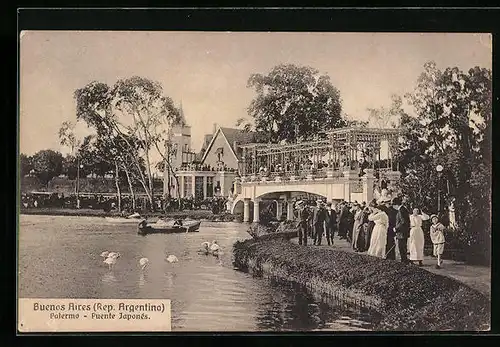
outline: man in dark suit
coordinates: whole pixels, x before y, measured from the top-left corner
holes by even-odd
[[[386,198],[382,202],[385,206],[387,211],[386,212],[388,216],[389,221],[388,226],[387,236],[386,253],[386,259],[396,260],[395,243],[395,233],[394,229],[396,225],[396,218],[398,211],[392,207],[390,199]]]
[[[324,204],[322,200],[318,200],[317,202],[317,206],[314,210],[313,215],[314,239],[314,244],[319,246],[321,243],[324,230],[325,229],[326,211],[324,207]]]
[[[398,211],[396,215],[396,224],[394,228],[396,236],[396,240],[401,259],[401,262],[406,264],[409,263],[407,256],[407,241],[409,236],[410,228],[410,221],[408,208],[405,206],[407,203],[407,198],[404,196],[402,199],[398,197],[393,199],[392,203],[394,208]]]
[[[303,244],[307,247],[307,235],[308,227],[309,211],[307,207],[302,200],[301,200],[296,203],[296,207],[298,211],[298,231],[299,245]]]
[[[330,202],[327,206],[326,217],[326,236],[328,245],[333,245],[333,240],[335,231],[337,227],[337,213],[333,207],[332,209],[332,205]]]
[[[344,200],[341,204],[341,208],[340,213],[338,220],[338,230],[339,238],[342,239],[346,239],[347,237],[348,228],[349,224],[349,210],[345,201]]]

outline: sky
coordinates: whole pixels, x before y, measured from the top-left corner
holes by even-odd
[[[192,132],[192,147],[196,152],[200,150],[204,134],[212,132],[214,123],[227,127],[235,127],[236,120],[247,115],[247,108],[256,92],[246,86],[249,76],[254,73],[267,74],[276,64],[287,63],[310,66],[329,76],[333,85],[339,89],[344,112],[354,119],[367,120],[367,108],[389,107],[392,94],[403,95],[413,89],[426,61],[434,60],[440,69],[456,66],[465,71],[475,66],[492,69],[492,47],[490,34],[414,33],[302,33],[160,32],[25,31],[20,34],[20,152],[31,155],[42,149],[68,151],[59,144],[58,131],[63,120],[76,122],[74,91],[93,81],[98,81],[113,85],[117,80],[134,76],[146,77],[161,82],[165,94],[178,105],[182,102],[184,114]],[[76,131],[81,137],[89,132],[80,124]]]

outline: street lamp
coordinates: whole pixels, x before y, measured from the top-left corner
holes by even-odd
[[[76,191],[76,206],[78,210],[80,208],[79,191],[79,186],[80,172],[80,168],[83,168],[83,165],[80,164],[80,160],[78,156],[77,159],[77,174]]]
[[[440,182],[441,174],[443,170],[444,169],[442,165],[438,165],[436,166],[436,170],[438,173],[438,214],[441,210],[440,201]]]

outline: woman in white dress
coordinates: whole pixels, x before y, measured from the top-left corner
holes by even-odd
[[[411,262],[418,262],[419,267],[423,265],[424,251],[424,233],[422,229],[422,221],[430,219],[428,215],[424,213],[421,214],[419,209],[415,208],[412,215],[410,215],[410,235],[408,241],[408,249],[410,254],[409,258]]]
[[[368,217],[369,220],[374,222],[374,226],[371,237],[370,242],[370,246],[367,252],[368,255],[379,257],[385,259],[385,252],[387,241],[387,233],[389,220],[388,219],[388,215],[380,209],[379,209],[377,204],[370,203],[370,207],[372,212]]]

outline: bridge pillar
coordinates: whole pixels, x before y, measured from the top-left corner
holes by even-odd
[[[355,182],[355,180],[359,178],[359,171],[349,170],[343,171],[343,175],[345,179],[344,188],[344,200],[348,202],[351,202],[351,192],[352,188],[351,187]]]
[[[277,217],[278,221],[280,220],[283,213],[283,205],[281,200],[276,200],[277,206],[277,214],[276,219]]]
[[[291,199],[287,201],[287,220],[289,221],[294,220],[294,213],[293,202]]]
[[[245,199],[243,200],[244,204],[244,209],[243,218],[243,222],[249,222],[250,220],[250,210],[249,199]]]
[[[256,198],[254,200],[254,206],[253,213],[254,211],[253,222],[255,223],[259,223],[260,221],[260,199]]]
[[[375,176],[374,178],[374,170],[372,169],[366,169],[364,170],[365,174],[362,178],[363,186],[363,201],[364,201],[368,204],[374,197],[374,190],[373,188]]]

